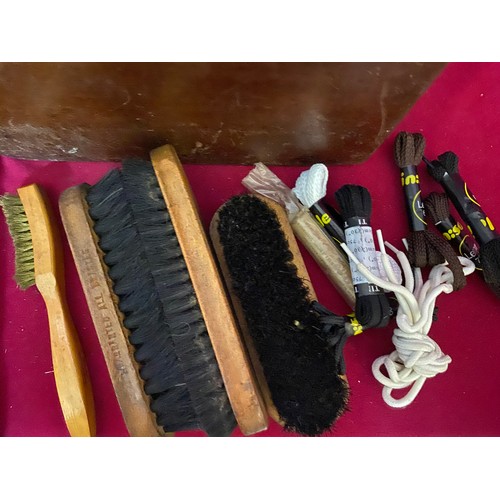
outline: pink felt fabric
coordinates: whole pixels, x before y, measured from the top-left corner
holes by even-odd
[[[345,351],[351,394],[348,412],[340,419],[333,432],[333,436],[500,436],[500,375],[498,370],[500,354],[500,301],[494,297],[478,276],[473,274],[464,290],[438,298],[439,320],[431,329],[431,335],[453,359],[448,371],[428,381],[414,403],[406,409],[393,410],[382,401],[380,384],[372,377],[371,364],[376,357],[392,351],[391,328],[370,331],[350,340]],[[378,150],[363,165],[331,167],[327,199],[331,201],[334,191],[345,183],[360,183],[370,189],[374,205],[372,225],[383,230],[385,238],[397,245],[408,230],[398,170],[391,158],[394,136],[399,130],[421,131],[427,139],[426,156],[433,158],[450,148],[460,156],[460,171],[494,223],[500,221],[498,166],[500,124],[498,118],[500,107],[500,65],[493,63],[453,63],[448,66]],[[59,409],[52,372],[47,322],[43,301],[34,287],[24,292],[17,289],[13,280],[13,248],[2,216],[0,216],[0,434],[6,436],[66,436],[67,432]],[[89,365],[95,397],[98,436],[123,436],[127,435],[71,257],[65,241],[68,298]],[[45,188],[55,207],[59,195],[65,188],[83,182],[93,183],[117,164],[105,163],[22,161],[2,157],[0,161],[0,192],[14,192],[17,187],[36,181]],[[236,166],[201,166],[185,165],[186,171],[198,201],[203,222],[207,226],[213,213],[230,196],[244,191],[240,181],[252,167]],[[349,310],[305,250],[304,257],[320,301],[339,314]],[[291,187],[304,167],[274,167],[274,171]],[[421,166],[420,173],[423,195],[440,189]],[[287,436],[277,424],[271,423],[268,430],[259,436]],[[187,432],[178,435],[201,435]]]

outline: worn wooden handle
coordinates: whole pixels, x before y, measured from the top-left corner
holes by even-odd
[[[291,222],[291,225],[296,236],[308,251],[334,286],[344,299],[349,306],[354,310],[356,301],[349,264],[340,251],[325,232],[321,228],[308,210],[303,210],[297,214]]]
[[[79,338],[68,308],[65,295],[65,283],[63,255],[60,238],[50,206],[40,188],[34,184],[17,189],[26,214],[32,238],[35,270],[35,283],[45,302],[49,321],[51,349],[56,386],[59,400],[70,436],[94,436],[96,431],[94,403],[90,380]]]
[[[103,259],[103,255],[97,243],[97,237],[93,230],[93,223],[89,215],[86,200],[86,186],[82,185],[68,188],[60,197],[59,206],[63,223],[98,338],[118,402],[129,434],[133,437],[151,437],[165,434],[161,427],[157,426],[155,417],[149,406],[150,400],[143,390],[143,382],[139,374],[139,367],[133,356],[133,348],[128,341],[129,332],[123,324],[123,315],[118,307],[118,297],[114,294],[111,281],[107,275],[107,267]]]
[[[52,358],[56,387],[60,403],[69,433],[73,437],[95,436],[96,430],[94,405],[87,367],[84,359],[77,332],[64,297],[59,292],[52,295],[44,297],[49,321]]]
[[[182,166],[173,147],[167,145],[151,151],[151,160],[179,243],[204,320],[234,414],[242,433],[248,435],[267,429],[268,419],[265,405],[260,394],[253,370],[243,342],[240,337],[230,304],[204,229],[199,216],[196,201]]]

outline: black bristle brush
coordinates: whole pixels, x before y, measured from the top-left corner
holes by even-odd
[[[145,391],[152,399],[151,408],[157,417],[157,422],[168,432],[191,429],[203,429],[213,435],[226,435],[232,432],[235,422],[213,354],[203,320],[175,234],[159,187],[150,163],[138,161],[125,161],[121,171],[115,170],[89,189],[87,200],[100,246],[118,297],[121,310],[125,316],[124,324],[130,331],[130,342],[135,348],[135,358],[141,367],[140,374],[145,383]]]
[[[394,148],[394,159],[401,172],[401,181],[404,191],[408,217],[410,225],[410,232],[407,237],[408,247],[408,258],[411,265],[418,268],[431,267],[447,261],[454,277],[453,286],[454,290],[459,290],[467,283],[457,256],[449,243],[427,228],[424,206],[421,196],[420,184],[417,169],[417,165],[421,163],[425,147],[425,138],[419,133],[400,132],[396,137]]]
[[[460,255],[473,261],[476,266],[476,270],[482,271],[479,255],[480,250],[479,246],[472,236],[465,231],[463,226],[451,215],[449,208],[449,202],[447,194],[434,192],[427,196],[424,202],[427,216],[432,223],[443,236],[456,250]]]
[[[345,185],[335,192],[335,197],[339,206],[344,222],[344,228],[346,244],[362,261],[374,273],[379,274],[376,251],[373,239],[373,234],[370,222],[372,211],[372,201],[368,190],[362,186],[354,185]],[[391,308],[387,297],[383,290],[367,281],[351,263],[351,271],[356,297],[355,316],[364,329],[384,327],[388,324],[391,314]]]
[[[242,328],[245,332],[249,349],[261,375],[261,386],[266,385],[267,403],[275,407],[268,412],[288,430],[307,436],[317,436],[328,432],[345,410],[348,398],[348,386],[344,376],[345,368],[342,353],[346,339],[356,332],[349,319],[337,316],[317,304],[308,277],[302,278],[306,272],[292,232],[283,209],[275,203],[255,195],[242,195],[231,198],[217,212],[212,221],[210,232]]]
[[[166,146],[151,152],[152,162],[136,160],[125,161],[120,170],[112,170],[93,187],[77,186],[64,193],[59,204],[64,224],[120,406],[131,435],[155,435],[148,424],[149,408],[139,411],[145,400],[151,411],[156,425],[165,433],[187,430],[202,430],[211,436],[228,436],[238,423],[246,435],[267,428],[267,416],[261,408],[262,402],[226,296],[199,219],[187,180],[173,148]],[[131,391],[134,385],[142,386],[142,391]]]
[[[500,296],[500,237],[493,224],[476,199],[461,176],[458,167],[458,157],[454,152],[450,151],[438,156],[438,159],[431,162],[426,158],[424,158],[429,174],[440,183],[449,198],[479,244],[480,250],[479,256],[484,279],[497,296]]]

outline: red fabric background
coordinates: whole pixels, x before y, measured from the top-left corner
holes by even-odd
[[[439,321],[433,325],[430,334],[453,359],[448,371],[427,382],[414,403],[406,409],[390,409],[382,400],[381,387],[371,374],[371,364],[376,357],[392,351],[391,328],[370,331],[350,340],[345,351],[349,379],[352,393],[348,412],[340,419],[333,432],[333,436],[500,436],[500,376],[498,371],[500,351],[500,304],[477,275],[473,275],[464,290],[438,298]],[[460,171],[493,222],[500,220],[498,166],[500,122],[500,63],[453,63],[448,66],[380,148],[363,165],[331,167],[327,199],[344,183],[360,183],[370,189],[374,205],[372,226],[383,230],[385,238],[398,246],[408,230],[398,171],[392,159],[394,135],[400,130],[421,131],[427,139],[426,156],[433,158],[450,148],[460,156]],[[67,431],[59,407],[52,373],[47,321],[43,302],[35,287],[23,292],[17,289],[13,280],[14,254],[6,226],[2,220],[0,230],[0,436],[67,436]],[[96,406],[98,436],[127,436],[126,432],[70,253],[65,242],[68,298],[89,364]],[[17,187],[35,182],[44,186],[55,206],[60,192],[70,186],[84,182],[93,183],[116,164],[102,163],[23,161],[0,157],[0,192],[14,192]],[[207,226],[216,209],[229,197],[244,191],[240,181],[252,167],[234,166],[201,166],[185,165],[186,171],[198,201],[203,221]],[[320,301],[338,313],[348,313],[347,307],[305,250],[304,257]],[[291,187],[304,167],[274,167],[274,171]],[[422,191],[424,195],[441,188],[420,167]],[[269,429],[259,436],[287,436],[277,424],[271,423]],[[179,433],[183,435],[201,435],[197,433]]]

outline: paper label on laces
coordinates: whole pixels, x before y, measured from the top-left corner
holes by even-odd
[[[379,276],[378,264],[376,250],[374,242],[372,228],[369,226],[355,226],[345,228],[345,234],[346,244],[360,262],[374,275]],[[356,264],[349,259],[350,267],[352,276],[352,280],[355,290],[362,295],[373,293],[377,293],[381,290],[375,285],[369,284],[367,280],[356,268]]]

